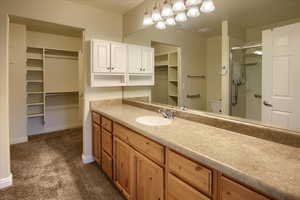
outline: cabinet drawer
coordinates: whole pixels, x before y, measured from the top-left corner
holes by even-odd
[[[112,132],[112,121],[111,120],[107,118],[102,116],[101,120],[101,124],[103,128],[110,132]]]
[[[120,138],[122,140],[128,143],[138,150],[140,152],[146,154],[149,158],[153,159],[153,160],[163,164],[164,162],[164,147],[161,145],[148,139],[143,136],[140,135],[129,129],[118,124],[114,124],[114,134]]]
[[[114,123],[114,127],[113,134],[123,141],[129,143],[129,137],[134,133],[131,130],[117,123]]]
[[[113,166],[112,159],[106,152],[102,151],[102,167],[103,171],[107,174],[108,178],[109,176],[112,180]]]
[[[209,200],[209,198],[199,192],[190,186],[179,179],[173,175],[169,173],[168,175],[167,182],[167,200],[185,200],[183,199],[190,200]]]
[[[197,163],[190,160],[174,152],[169,150],[168,153],[168,166],[171,171],[179,177],[181,178],[201,191],[209,195],[211,195],[212,181],[212,171],[202,166]]]
[[[259,194],[241,185],[230,180],[225,177],[221,177],[221,200],[242,200],[240,199],[247,200],[271,200]]]
[[[100,114],[99,114],[95,112],[93,112],[92,115],[92,120],[95,124],[96,123],[100,125],[101,121],[101,117]]]
[[[108,155],[112,156],[112,134],[107,131],[106,130],[102,128],[102,148]]]

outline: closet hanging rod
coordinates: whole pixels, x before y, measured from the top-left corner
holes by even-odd
[[[78,94],[78,92],[59,92],[57,93],[46,93],[46,96],[62,96],[74,94]]]
[[[200,98],[202,96],[199,94],[189,94],[188,93],[187,98]]]
[[[204,79],[207,77],[203,75],[187,75],[188,78],[199,78]]]
[[[262,47],[262,44],[252,44],[252,45],[238,46],[232,47],[231,50],[243,50],[253,48],[257,48]]]

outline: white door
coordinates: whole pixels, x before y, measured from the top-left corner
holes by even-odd
[[[155,49],[151,48],[144,47],[142,53],[142,72],[145,73],[152,73],[154,69],[154,50]]]
[[[285,128],[300,130],[300,108],[299,104],[300,100],[300,77],[299,79],[300,71],[300,23],[281,27],[270,30],[263,31],[263,47],[262,86],[262,120],[267,123]]]
[[[128,63],[129,73],[143,73],[142,70],[142,48],[140,46],[132,45],[128,45]]]
[[[121,73],[125,73],[126,72],[127,58],[127,47],[125,44],[119,43],[111,43],[111,72]]]
[[[92,60],[93,72],[96,73],[109,72],[111,71],[110,64],[110,43],[106,41],[92,41]]]

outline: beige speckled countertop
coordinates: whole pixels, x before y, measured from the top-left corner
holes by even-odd
[[[156,115],[161,116],[158,113],[119,102],[112,103],[92,104],[91,109],[141,134],[183,154],[201,163],[211,167],[221,172],[234,179],[252,187],[278,200],[300,200],[300,148],[284,145],[245,135],[186,120],[179,118],[175,118],[171,125],[165,126],[152,127],[143,125],[136,122],[137,117],[149,115]]]

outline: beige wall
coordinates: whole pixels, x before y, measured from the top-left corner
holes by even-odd
[[[151,46],[151,41],[153,41],[173,45],[179,47],[181,50],[181,73],[182,79],[181,98],[181,105],[185,105],[191,108],[205,110],[206,108],[206,84],[205,80],[200,79],[188,80],[187,77],[188,74],[197,75],[205,75],[205,38],[201,36],[201,34],[183,31],[184,30],[170,28],[163,31],[157,30],[154,26],[149,28],[145,29],[126,35],[124,39],[125,42],[143,45]],[[188,93],[194,94],[199,93],[201,94],[201,98],[192,100],[185,98]]]
[[[8,68],[7,59],[8,51],[7,46],[8,42],[7,31],[8,33],[7,19],[7,15],[12,15],[44,21],[71,26],[85,29],[85,36],[84,61],[85,73],[87,72],[88,64],[88,43],[87,41],[93,38],[118,41],[122,41],[123,20],[121,15],[96,9],[91,7],[84,6],[67,1],[59,0],[53,0],[49,1],[43,0],[28,0],[24,1],[14,0],[0,0],[0,49],[1,47],[0,56],[0,106],[1,110],[0,115],[0,179],[8,177],[10,173],[9,144],[9,116],[8,109],[9,105],[8,96]],[[118,98],[122,97],[122,88],[91,88],[88,86],[87,73],[85,77],[84,102],[84,114],[83,118],[84,128],[84,154],[87,158],[91,158],[92,151],[91,146],[91,129],[89,103],[92,100],[112,98]]]
[[[207,110],[208,112],[212,112],[209,102],[209,101],[214,100],[220,100],[221,98],[221,76],[222,54],[222,40],[221,36],[215,36],[207,39],[206,44],[206,74],[207,96]]]
[[[26,75],[25,68],[26,57],[25,59],[26,45],[26,29],[25,25],[14,24],[10,24],[9,39],[9,72],[10,104],[10,143],[13,144],[27,141],[27,121],[26,98],[25,94],[26,90],[25,79]]]
[[[8,21],[8,17],[5,13],[1,12],[0,13],[0,70],[0,180],[10,177],[10,155],[9,142],[10,144],[9,137],[9,120],[8,122],[9,116],[9,85],[8,54],[8,32],[9,26]],[[1,8],[2,6],[2,0],[1,2]]]

